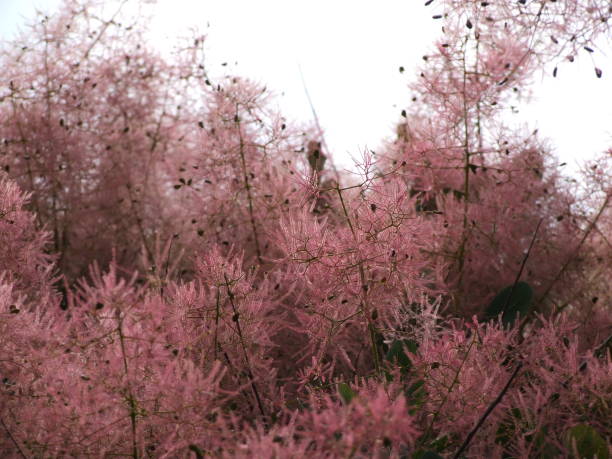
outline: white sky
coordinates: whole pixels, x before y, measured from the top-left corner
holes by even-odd
[[[339,163],[345,166],[351,165],[350,156],[358,157],[365,146],[375,150],[382,139],[393,135],[393,128],[401,111],[411,98],[406,84],[416,76],[415,69],[438,35],[440,23],[431,19],[433,5],[427,8],[419,0],[380,0],[376,2],[361,0],[159,0],[153,28],[159,46],[167,46],[176,34],[183,34],[194,24],[207,34],[207,65],[212,74],[221,73],[221,63],[227,62],[230,73],[246,76],[259,81],[278,94],[277,102],[282,112],[290,119],[309,121],[312,117],[299,70],[300,66],[309,92],[325,134],[326,142]],[[559,156],[573,171],[576,160],[587,158],[612,146],[612,48],[596,52],[597,66],[603,70],[603,78],[597,79],[589,56],[583,56],[574,63],[560,65],[558,78],[545,77],[534,89],[535,101],[520,110],[518,121],[527,122],[548,138]],[[0,0],[0,38],[10,38],[26,16],[31,17],[35,6],[51,10],[60,0]],[[400,75],[399,66],[404,66],[407,70]]]

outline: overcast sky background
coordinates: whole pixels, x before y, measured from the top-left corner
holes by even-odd
[[[431,19],[435,4],[427,8],[419,0],[381,0],[377,1],[315,0],[304,1],[274,0],[159,0],[153,27],[158,47],[168,46],[176,34],[183,34],[194,24],[207,34],[207,66],[211,72],[221,71],[221,63],[226,62],[231,73],[249,77],[264,84],[276,93],[278,106],[289,119],[310,121],[313,117],[305,92],[300,70],[324,131],[326,141],[338,163],[347,168],[351,163],[350,156],[358,157],[365,147],[376,150],[382,139],[393,136],[394,127],[411,96],[406,84],[417,75],[415,69],[438,35],[440,23]],[[584,54],[573,64],[561,64],[557,79],[545,76],[534,88],[535,101],[520,110],[517,121],[526,122],[550,140],[561,161],[568,162],[568,170],[576,170],[576,160],[585,159],[612,146],[612,48],[602,47],[595,55],[597,66],[603,70],[603,79],[595,78],[591,56]],[[0,39],[10,39],[26,19],[34,16],[35,7],[51,11],[59,4],[60,0],[0,0]],[[400,66],[407,68],[402,75],[398,70]]]

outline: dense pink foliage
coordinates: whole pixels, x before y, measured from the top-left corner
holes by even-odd
[[[610,5],[600,0],[427,1],[444,32],[411,87],[412,103],[402,114],[396,135],[374,152],[364,151],[357,177],[338,174],[316,128],[290,125],[270,107],[267,88],[233,76],[213,80],[203,65],[203,37],[195,36],[166,58],[148,47],[145,26],[122,12],[104,18],[95,2],[67,0],[59,13],[37,21],[21,39],[2,48],[0,62],[0,254],[0,457],[43,457],[389,457],[581,457],[609,458],[612,380],[611,344],[612,212],[612,149],[584,168],[581,181],[567,179],[539,135],[504,126],[504,113],[524,98],[533,75],[564,58],[568,65],[579,52],[594,53],[593,41],[609,30]],[[514,323],[505,312],[519,307],[505,299],[501,316],[491,317],[491,301],[507,286],[534,291]]]

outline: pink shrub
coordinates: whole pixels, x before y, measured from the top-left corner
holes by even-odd
[[[16,184],[2,175],[0,179],[0,245],[4,248],[0,254],[0,274],[5,284],[15,290],[15,294],[25,296],[24,300],[29,306],[36,301],[50,302],[54,300],[50,287],[53,280],[53,262],[55,257],[46,252],[50,242],[50,234],[45,231],[37,230],[35,222],[35,216],[25,209],[29,197],[22,192]]]
[[[538,133],[505,127],[502,113],[524,97],[532,77],[547,64],[591,49],[593,40],[607,31],[610,8],[604,1],[429,1],[444,24],[444,35],[426,57],[395,140],[389,140],[377,154],[365,151],[355,179],[330,168],[331,154],[313,128],[290,126],[271,106],[266,88],[230,75],[213,82],[202,64],[202,37],[197,35],[170,58],[146,47],[146,29],[120,11],[106,18],[93,1],[68,0],[60,12],[33,25],[29,33],[1,52],[0,127],[0,326],[0,457],[126,456],[137,457],[594,457],[609,458],[611,370],[611,150],[584,168],[582,182],[566,180]]]

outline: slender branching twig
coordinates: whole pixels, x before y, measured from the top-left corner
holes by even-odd
[[[25,459],[27,459],[27,457],[22,450],[16,439],[14,437],[2,418],[0,416],[0,422],[6,431],[9,437],[15,446],[19,454],[19,455]]]
[[[266,421],[266,415],[252,371],[250,361],[240,323],[239,311],[237,309],[234,300],[234,295],[230,288],[231,283],[226,274],[224,273],[225,284],[227,291],[229,300],[232,307],[233,315],[232,319],[236,324],[236,328],[240,342],[247,368],[247,374],[261,414],[263,416],[264,424]]]
[[[504,396],[510,388],[511,384],[518,374],[522,367],[522,363],[519,363],[504,387],[492,403],[488,407],[472,430],[469,433],[463,443],[453,457],[453,459],[458,459],[463,452],[467,449],[471,441],[477,432],[482,426],[487,418],[498,404],[499,404]]]
[[[128,394],[128,400],[130,411],[129,413],[131,425],[132,443],[132,458],[137,459],[138,458],[137,439],[136,441],[137,432],[136,414],[137,416],[136,401],[131,386],[125,344],[125,337],[122,329],[123,319],[118,308],[116,312],[117,318],[117,329],[122,355],[123,365],[126,378],[126,383]]]
[[[239,153],[241,162],[244,184],[247,196],[249,217],[253,234],[257,258],[259,266],[263,264],[257,228],[255,218],[252,193],[247,168],[245,154],[245,145],[242,132],[238,110],[236,110],[235,118],[237,125],[239,137]]]
[[[374,362],[376,373],[380,373],[380,366],[381,368],[378,346],[376,340],[376,336],[377,332],[370,311],[368,297],[368,288],[365,270],[363,264],[363,260],[358,260],[358,266],[361,284],[362,300],[362,306],[363,312],[367,325],[370,337],[372,355]],[[355,243],[359,243],[355,229],[349,215],[340,187],[338,185],[335,189],[339,197],[345,218],[349,227]]]
[[[567,260],[550,284],[546,290],[539,299],[536,304],[537,305],[541,304],[545,300],[552,290],[554,286],[565,272],[572,260],[574,260],[578,252],[594,228],[595,228],[598,221],[604,211],[608,206],[612,197],[612,193],[609,193],[606,198],[595,217],[585,231],[583,236],[573,253]],[[557,313],[561,311],[558,309]]]

